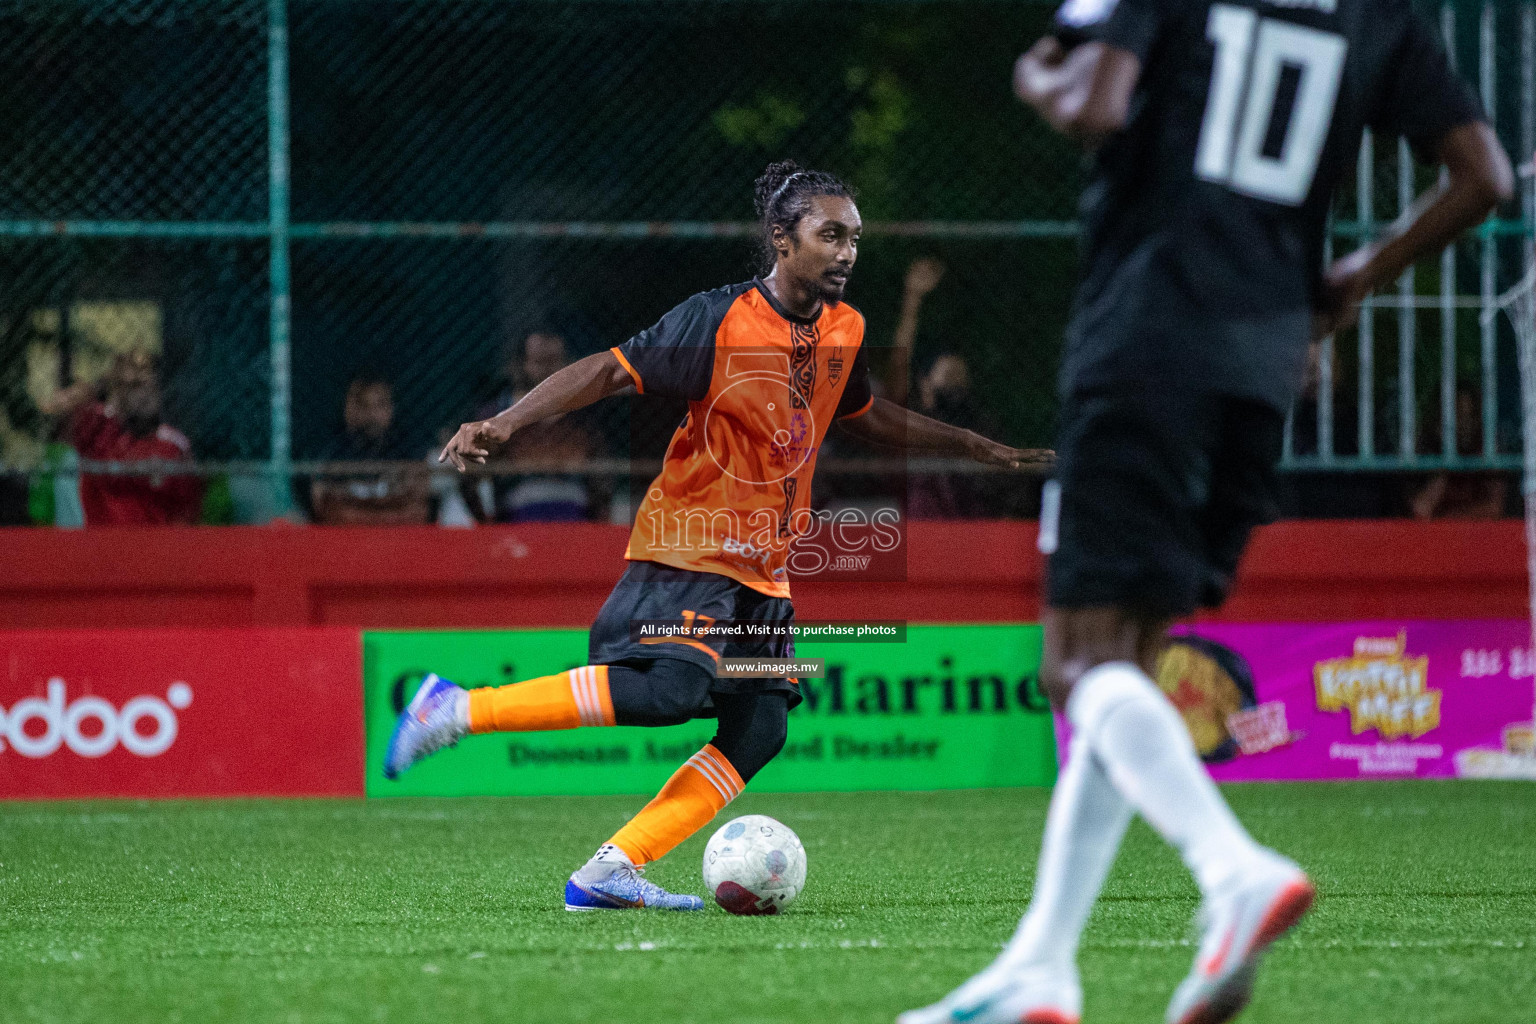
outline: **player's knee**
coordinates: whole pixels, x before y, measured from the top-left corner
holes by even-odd
[[[650,694],[650,712],[654,717],[680,723],[692,719],[697,711],[700,701],[685,689],[681,688],[655,687]]]
[[[1065,714],[1068,700],[1076,683],[1096,662],[1092,654],[1084,652],[1075,652],[1064,655],[1054,655],[1048,652],[1043,659],[1041,670],[1041,683],[1054,711]]]
[[[614,665],[609,668],[610,697],[615,711],[617,724],[655,727],[685,723],[696,716],[707,698],[710,676],[697,666],[675,659],[658,659],[655,663],[644,668]]]
[[[1113,662],[1127,662],[1140,665],[1151,673],[1167,626],[1165,621],[1114,607],[1048,612],[1040,680],[1055,710],[1064,712],[1071,693],[1082,677],[1097,666]]]

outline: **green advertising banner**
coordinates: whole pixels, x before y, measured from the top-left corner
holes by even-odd
[[[801,681],[804,702],[791,714],[787,748],[751,782],[755,792],[909,790],[1051,785],[1056,773],[1051,717],[1038,681],[1042,631],[1038,625],[911,625],[903,643],[797,642],[797,657],[826,659],[826,677]],[[364,663],[368,795],[554,795],[650,793],[713,736],[714,722],[707,719],[665,729],[617,728],[473,736],[423,762],[392,783],[381,775],[382,756],[397,713],[429,670],[469,687],[492,686],[562,671],[585,663],[587,636],[581,629],[483,632],[365,632]]]

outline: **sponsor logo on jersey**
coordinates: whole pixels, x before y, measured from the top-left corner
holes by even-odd
[[[139,757],[155,757],[168,751],[180,731],[176,711],[189,707],[192,701],[192,688],[184,682],[172,682],[164,699],[147,694],[131,698],[119,709],[99,695],[84,695],[68,702],[65,679],[56,676],[48,680],[46,697],[31,696],[20,699],[8,710],[0,707],[0,752],[10,750],[26,758],[45,758],[65,747],[80,757],[100,758],[120,746]],[[33,723],[42,723],[40,733]]]
[[[767,549],[758,547],[746,540],[739,540],[727,537],[722,544],[722,552],[727,555],[736,555],[752,561],[765,562],[770,558],[771,552]]]

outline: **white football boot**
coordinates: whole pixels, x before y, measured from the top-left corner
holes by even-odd
[[[1267,853],[1256,869],[1206,899],[1199,914],[1204,931],[1193,970],[1176,991],[1167,1013],[1168,1024],[1221,1024],[1234,1018],[1249,1002],[1257,967],[1267,947],[1300,921],[1313,904],[1315,888],[1300,867],[1278,855]]]
[[[408,768],[439,749],[453,746],[468,733],[467,691],[435,674],[427,674],[412,700],[400,713],[386,748],[383,770],[387,779],[395,779]]]
[[[1061,1024],[1078,1024],[1081,1014],[1081,989],[1075,969],[1070,966],[1047,968],[1037,966],[1011,967],[998,962],[985,969],[937,1003],[901,1014],[896,1024]]]

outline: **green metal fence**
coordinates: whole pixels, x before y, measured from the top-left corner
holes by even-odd
[[[1057,352],[1073,278],[1078,156],[1013,101],[1007,86],[1011,61],[1046,25],[1049,5],[988,0],[772,0],[0,0],[0,468],[37,475],[55,426],[40,410],[51,390],[100,370],[113,353],[146,346],[162,355],[167,419],[188,434],[199,462],[284,511],[293,474],[314,470],[337,431],[346,380],[365,364],[393,379],[402,448],[425,455],[442,433],[499,393],[503,354],[536,329],[562,334],[573,357],[617,343],[691,292],[748,276],[753,266],[751,183],[766,162],[788,155],[847,175],[870,227],[851,297],[866,314],[882,372],[911,261],[937,256],[948,272],[923,309],[914,362],[951,350],[968,359],[979,417],[1015,444],[1049,443]],[[1499,220],[1371,305],[1359,330],[1326,351],[1315,395],[1297,413],[1286,458],[1293,467],[1407,468],[1516,466],[1519,407],[1508,326],[1480,327],[1477,314],[1522,260],[1521,210]],[[1513,152],[1531,153],[1536,3],[1506,2],[1436,7],[1468,78],[1477,82]],[[1340,201],[1340,252],[1430,182],[1386,142],[1363,154],[1361,187]],[[677,411],[613,402],[590,422],[603,475],[659,454]],[[1456,384],[1471,384],[1483,432],[1475,454],[1455,446]]]

